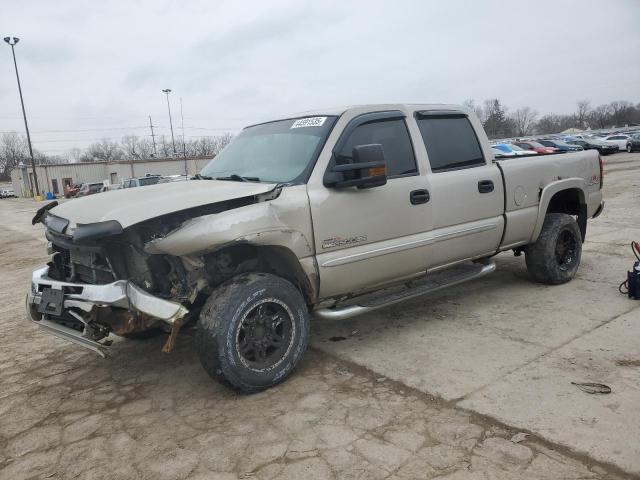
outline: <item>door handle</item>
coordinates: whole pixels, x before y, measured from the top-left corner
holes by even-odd
[[[489,193],[494,191],[494,185],[493,181],[489,180],[482,180],[478,182],[478,191],[481,193]]]
[[[424,189],[415,190],[410,192],[410,200],[411,204],[415,205],[427,203],[430,199],[430,195],[428,190]]]

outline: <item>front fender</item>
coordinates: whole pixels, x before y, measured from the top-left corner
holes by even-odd
[[[288,248],[299,258],[308,257],[314,253],[308,240],[303,233],[283,223],[277,214],[277,208],[270,202],[263,202],[220,213],[207,215],[189,220],[180,227],[164,237],[153,240],[145,246],[145,251],[152,254],[167,254],[177,256],[192,255],[196,254],[200,255],[208,253],[235,242],[245,242],[260,245],[274,245]]]
[[[538,213],[534,230],[529,243],[535,242],[540,234],[550,202],[554,195],[562,191],[572,189],[578,190],[581,204],[586,204],[587,192],[587,185],[584,179],[580,178],[569,178],[552,182],[545,186],[541,192]]]

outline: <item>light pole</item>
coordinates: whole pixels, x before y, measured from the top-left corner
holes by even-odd
[[[32,148],[25,109],[19,76],[14,47],[19,41],[19,37],[4,37],[4,41],[11,46],[19,93],[25,126],[32,169],[36,196],[40,195],[35,165],[35,161]]]
[[[188,176],[188,172],[186,154],[185,136],[184,133],[184,123],[183,110],[182,97],[180,97],[180,108],[181,118],[182,140],[182,145],[184,162],[185,172],[185,176]]]
[[[171,89],[163,89],[162,92],[166,93],[168,111],[170,124],[170,127],[172,139],[173,152],[174,156],[177,154],[175,145],[174,134],[172,124],[171,111],[170,109],[169,94],[171,91]]]

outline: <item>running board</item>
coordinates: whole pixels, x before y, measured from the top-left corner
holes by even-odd
[[[439,272],[427,275],[424,280],[411,282],[408,286],[391,287],[378,292],[364,295],[351,301],[358,301],[344,306],[337,305],[330,308],[321,308],[313,312],[316,317],[327,320],[340,320],[376,310],[399,302],[417,297],[484,276],[494,271],[497,267],[492,260],[485,263],[468,264],[458,266]]]

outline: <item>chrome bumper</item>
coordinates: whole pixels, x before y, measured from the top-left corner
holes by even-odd
[[[80,284],[58,281],[48,277],[49,267],[44,267],[33,272],[31,287],[26,299],[26,308],[28,316],[34,323],[50,333],[90,349],[105,357],[103,349],[105,345],[89,338],[76,330],[66,327],[48,319],[42,314],[38,312],[38,306],[41,302],[43,289],[48,288],[63,291],[63,310],[78,309],[69,313],[79,320],[83,321],[77,310],[89,312],[96,307],[116,307],[138,312],[160,320],[172,326],[187,314],[188,310],[181,304],[156,297],[139,288],[130,281],[120,280],[103,285]]]

